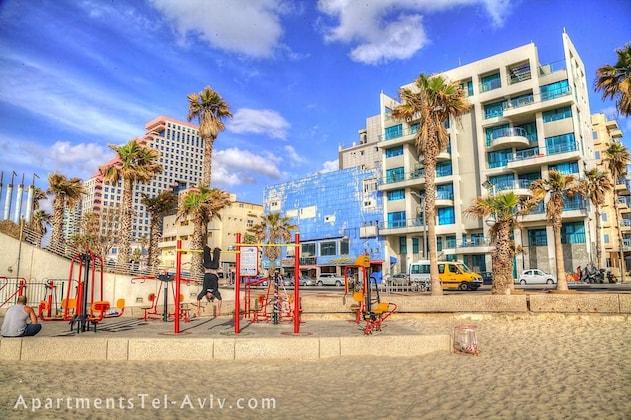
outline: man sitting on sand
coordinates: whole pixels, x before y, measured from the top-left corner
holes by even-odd
[[[34,311],[30,306],[26,305],[27,301],[26,296],[19,296],[17,299],[17,304],[11,307],[6,311],[3,323],[1,329],[1,335],[4,337],[15,337],[34,336],[41,330],[41,326],[38,322],[37,317]],[[26,322],[30,319],[30,323]]]
[[[202,298],[205,296],[208,301],[212,302],[217,298],[217,316],[221,315],[220,314],[222,299],[219,289],[218,282],[217,270],[219,266],[219,261],[221,250],[220,248],[214,248],[212,257],[208,246],[204,246],[204,259],[203,263],[205,270],[203,282],[203,287],[197,298],[198,302],[198,312],[199,314],[199,309]]]

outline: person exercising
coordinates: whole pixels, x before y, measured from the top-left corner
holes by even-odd
[[[217,270],[219,267],[219,262],[221,251],[221,249],[216,247],[213,251],[213,255],[211,255],[211,251],[208,246],[204,246],[203,253],[203,263],[205,270],[203,281],[203,287],[198,296],[197,295],[198,305],[198,314],[202,298],[206,297],[209,302],[213,302],[216,298],[217,302],[217,316],[221,315],[220,314],[222,299],[218,284],[219,282],[217,274]]]

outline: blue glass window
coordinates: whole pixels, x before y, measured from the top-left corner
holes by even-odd
[[[493,151],[487,153],[487,157],[488,165],[489,169],[495,168],[502,167],[506,166],[508,162],[513,160],[513,154],[511,149],[505,149],[503,150]]]
[[[491,143],[494,139],[507,136],[508,134],[509,124],[503,124],[497,126],[489,127],[485,129],[486,143],[486,147],[490,147]]]
[[[530,246],[547,246],[547,236],[546,229],[528,229],[528,241]]]
[[[572,116],[572,111],[570,105],[565,107],[559,108],[543,112],[543,120],[545,123],[573,117]]]
[[[556,170],[561,173],[566,175],[573,174],[578,174],[579,172],[579,167],[578,162],[574,161],[576,162],[569,162],[552,165],[549,165],[549,170]]]
[[[446,176],[452,175],[452,165],[451,161],[445,161],[443,162],[438,162],[436,166],[436,175],[437,177]]]
[[[404,180],[404,168],[402,167],[397,167],[399,168],[394,168],[386,170],[386,183],[390,183],[397,182]]]
[[[404,190],[395,190],[393,191],[388,191],[387,194],[387,198],[389,201],[400,200],[405,199],[405,195]]]
[[[400,254],[407,254],[407,241],[405,236],[401,237],[399,237],[399,246]]]
[[[569,133],[560,135],[546,138],[545,140],[546,144],[546,150],[548,155],[570,152],[571,151],[576,151],[577,147],[574,135],[574,133]]]
[[[534,102],[534,98],[532,94],[530,93],[514,97],[509,101],[509,106],[512,108],[518,108],[524,106],[530,105]]]
[[[392,212],[387,214],[388,227],[390,228],[394,228],[405,227],[406,225],[406,215],[405,211],[400,211],[396,212]]]
[[[401,124],[390,127],[385,128],[385,139],[388,140],[396,138],[401,137],[403,132],[402,128],[402,124]]]
[[[496,89],[501,87],[500,73],[498,72],[491,75],[485,76],[481,78],[481,92],[486,92],[491,90]]]
[[[541,97],[542,101],[550,100],[562,96],[569,94],[570,90],[568,83],[568,80],[561,80],[561,81],[554,83],[546,85],[540,87]]]
[[[415,237],[413,237],[412,240],[413,249],[413,253],[419,253],[419,239]]]
[[[586,243],[584,222],[571,222],[569,223],[564,223],[561,228],[561,242],[564,244],[581,244]]]
[[[388,147],[385,151],[386,158],[389,158],[397,156],[403,155],[404,152],[402,144],[400,146],[389,148]]]
[[[531,144],[537,142],[538,137],[537,136],[537,131],[536,124],[533,120],[533,122],[525,123],[521,125],[515,126],[516,128],[520,128],[524,130],[526,134],[526,136]]]
[[[453,184],[444,184],[442,185],[437,185],[436,188],[436,199],[451,200],[455,199],[454,198],[453,188]]]
[[[448,207],[450,208],[441,208],[437,209],[438,223],[438,225],[442,225],[453,224],[455,223],[455,212],[453,207]]]
[[[455,248],[457,243],[456,240],[456,236],[447,236],[446,239],[446,248]]]
[[[495,117],[499,117],[503,115],[503,110],[506,103],[506,101],[499,101],[501,102],[497,102],[489,104],[484,105],[484,118],[487,119]]]

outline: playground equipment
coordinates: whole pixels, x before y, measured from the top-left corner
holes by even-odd
[[[393,303],[382,302],[379,293],[379,285],[375,278],[368,276],[368,269],[370,266],[370,261],[369,256],[358,256],[353,265],[345,267],[345,287],[344,302],[346,302],[346,296],[351,292],[354,303],[350,307],[355,314],[354,323],[358,324],[363,320],[366,322],[364,328],[364,334],[368,335],[375,331],[381,331],[382,323],[396,311],[397,305]],[[375,300],[372,296],[373,290],[372,286],[374,283]]]
[[[91,324],[96,333],[97,324],[105,318],[122,316],[125,303],[124,299],[118,299],[117,304],[118,311],[110,311],[111,307],[110,302],[103,300],[103,261],[102,257],[94,254],[87,250],[83,253],[76,254],[71,260],[69,276],[69,285],[66,296],[62,303],[64,310],[61,320],[70,320],[71,331],[77,328],[77,333],[90,330]],[[49,313],[50,302],[46,300],[40,303],[40,313]],[[76,293],[74,298],[70,297],[72,286],[76,281]],[[75,266],[78,262],[76,279],[74,278]],[[45,320],[52,320],[53,319],[41,318]],[[70,312],[74,309],[74,313]]]
[[[297,306],[295,300],[295,294],[289,293],[283,283],[279,273],[274,273],[271,278],[264,278],[251,282],[246,282],[244,295],[245,305],[245,317],[253,317],[251,322],[272,321],[275,325],[282,321],[293,321],[294,319],[296,306],[298,307],[298,311],[301,312],[301,306],[299,301]],[[267,287],[264,292],[256,296],[255,305],[253,309],[251,307],[251,296],[252,286],[264,285],[267,281]],[[271,305],[271,311],[268,311]]]
[[[24,293],[26,285],[26,281],[24,279],[20,279],[16,278],[16,289],[13,293],[9,293],[9,288],[8,288],[11,283],[9,278],[2,276],[0,279],[0,292],[8,294],[8,296],[0,303],[0,307],[4,306],[7,303],[16,297],[22,296]]]
[[[75,314],[76,306],[76,298],[68,298],[68,297],[61,299],[61,307],[58,306],[58,296],[63,296],[63,284],[62,282],[60,295],[57,293],[58,285],[52,280],[48,280],[45,285],[46,289],[46,294],[43,300],[41,300],[38,306],[39,318],[44,321],[71,321]]]
[[[150,293],[147,298],[151,306],[141,308],[144,312],[142,320],[154,319],[160,319],[164,322],[172,321],[176,317],[186,322],[190,322],[190,307],[184,302],[184,296],[180,293],[176,303],[175,300],[176,294],[174,278],[177,276],[169,273],[163,273],[156,276],[142,276],[132,278],[132,285],[140,280],[143,284],[147,280],[154,280],[159,282],[156,293]],[[171,286],[171,290],[174,302],[174,312],[169,312],[168,306],[169,296],[169,283]],[[163,305],[162,312],[158,312],[158,306],[161,295]],[[180,280],[189,283],[199,283],[188,279],[179,278]]]

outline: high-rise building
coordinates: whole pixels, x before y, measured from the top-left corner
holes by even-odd
[[[145,126],[146,133],[141,139],[146,145],[159,151],[159,162],[162,167],[162,172],[154,177],[150,182],[134,184],[133,201],[132,242],[139,244],[150,235],[150,217],[141,201],[143,194],[153,197],[165,190],[177,192],[195,185],[201,180],[203,159],[203,142],[198,134],[198,126],[167,117],[161,116],[148,122]],[[97,173],[84,183],[87,193],[81,202],[82,213],[90,211],[100,214],[101,218],[101,236],[116,238],[119,227],[119,211],[122,201],[122,182],[115,185],[104,183],[101,175]],[[116,257],[116,249],[114,248],[112,258]]]
[[[563,32],[560,59],[550,63],[540,63],[536,46],[532,43],[441,73],[448,79],[461,85],[471,105],[470,109],[459,121],[451,120],[446,124],[450,138],[449,146],[438,155],[436,171],[436,230],[439,259],[462,260],[477,271],[491,270],[489,226],[481,219],[464,215],[474,198],[509,191],[521,196],[530,195],[530,182],[545,177],[552,169],[581,178],[586,168],[595,166],[595,154],[588,98],[588,85],[583,64],[568,35]],[[414,138],[420,122],[397,121],[390,114],[399,104],[396,99],[380,93],[380,114],[368,118],[366,128],[360,131],[359,143],[339,152],[341,166],[356,165],[370,167],[373,160],[379,172],[379,189],[383,194],[384,214],[378,233],[386,239],[385,258],[397,256],[403,272],[408,262],[426,257],[427,244],[424,208],[425,183],[423,157],[417,155]],[[515,275],[523,269],[534,267],[553,272],[555,268],[553,232],[542,205],[522,219],[513,234],[516,244],[524,250],[515,257]],[[563,215],[562,237],[564,264],[569,271],[592,260],[595,241],[593,211],[588,201],[576,196],[566,200]],[[379,159],[370,154],[379,150]],[[415,90],[414,83],[403,86]]]

